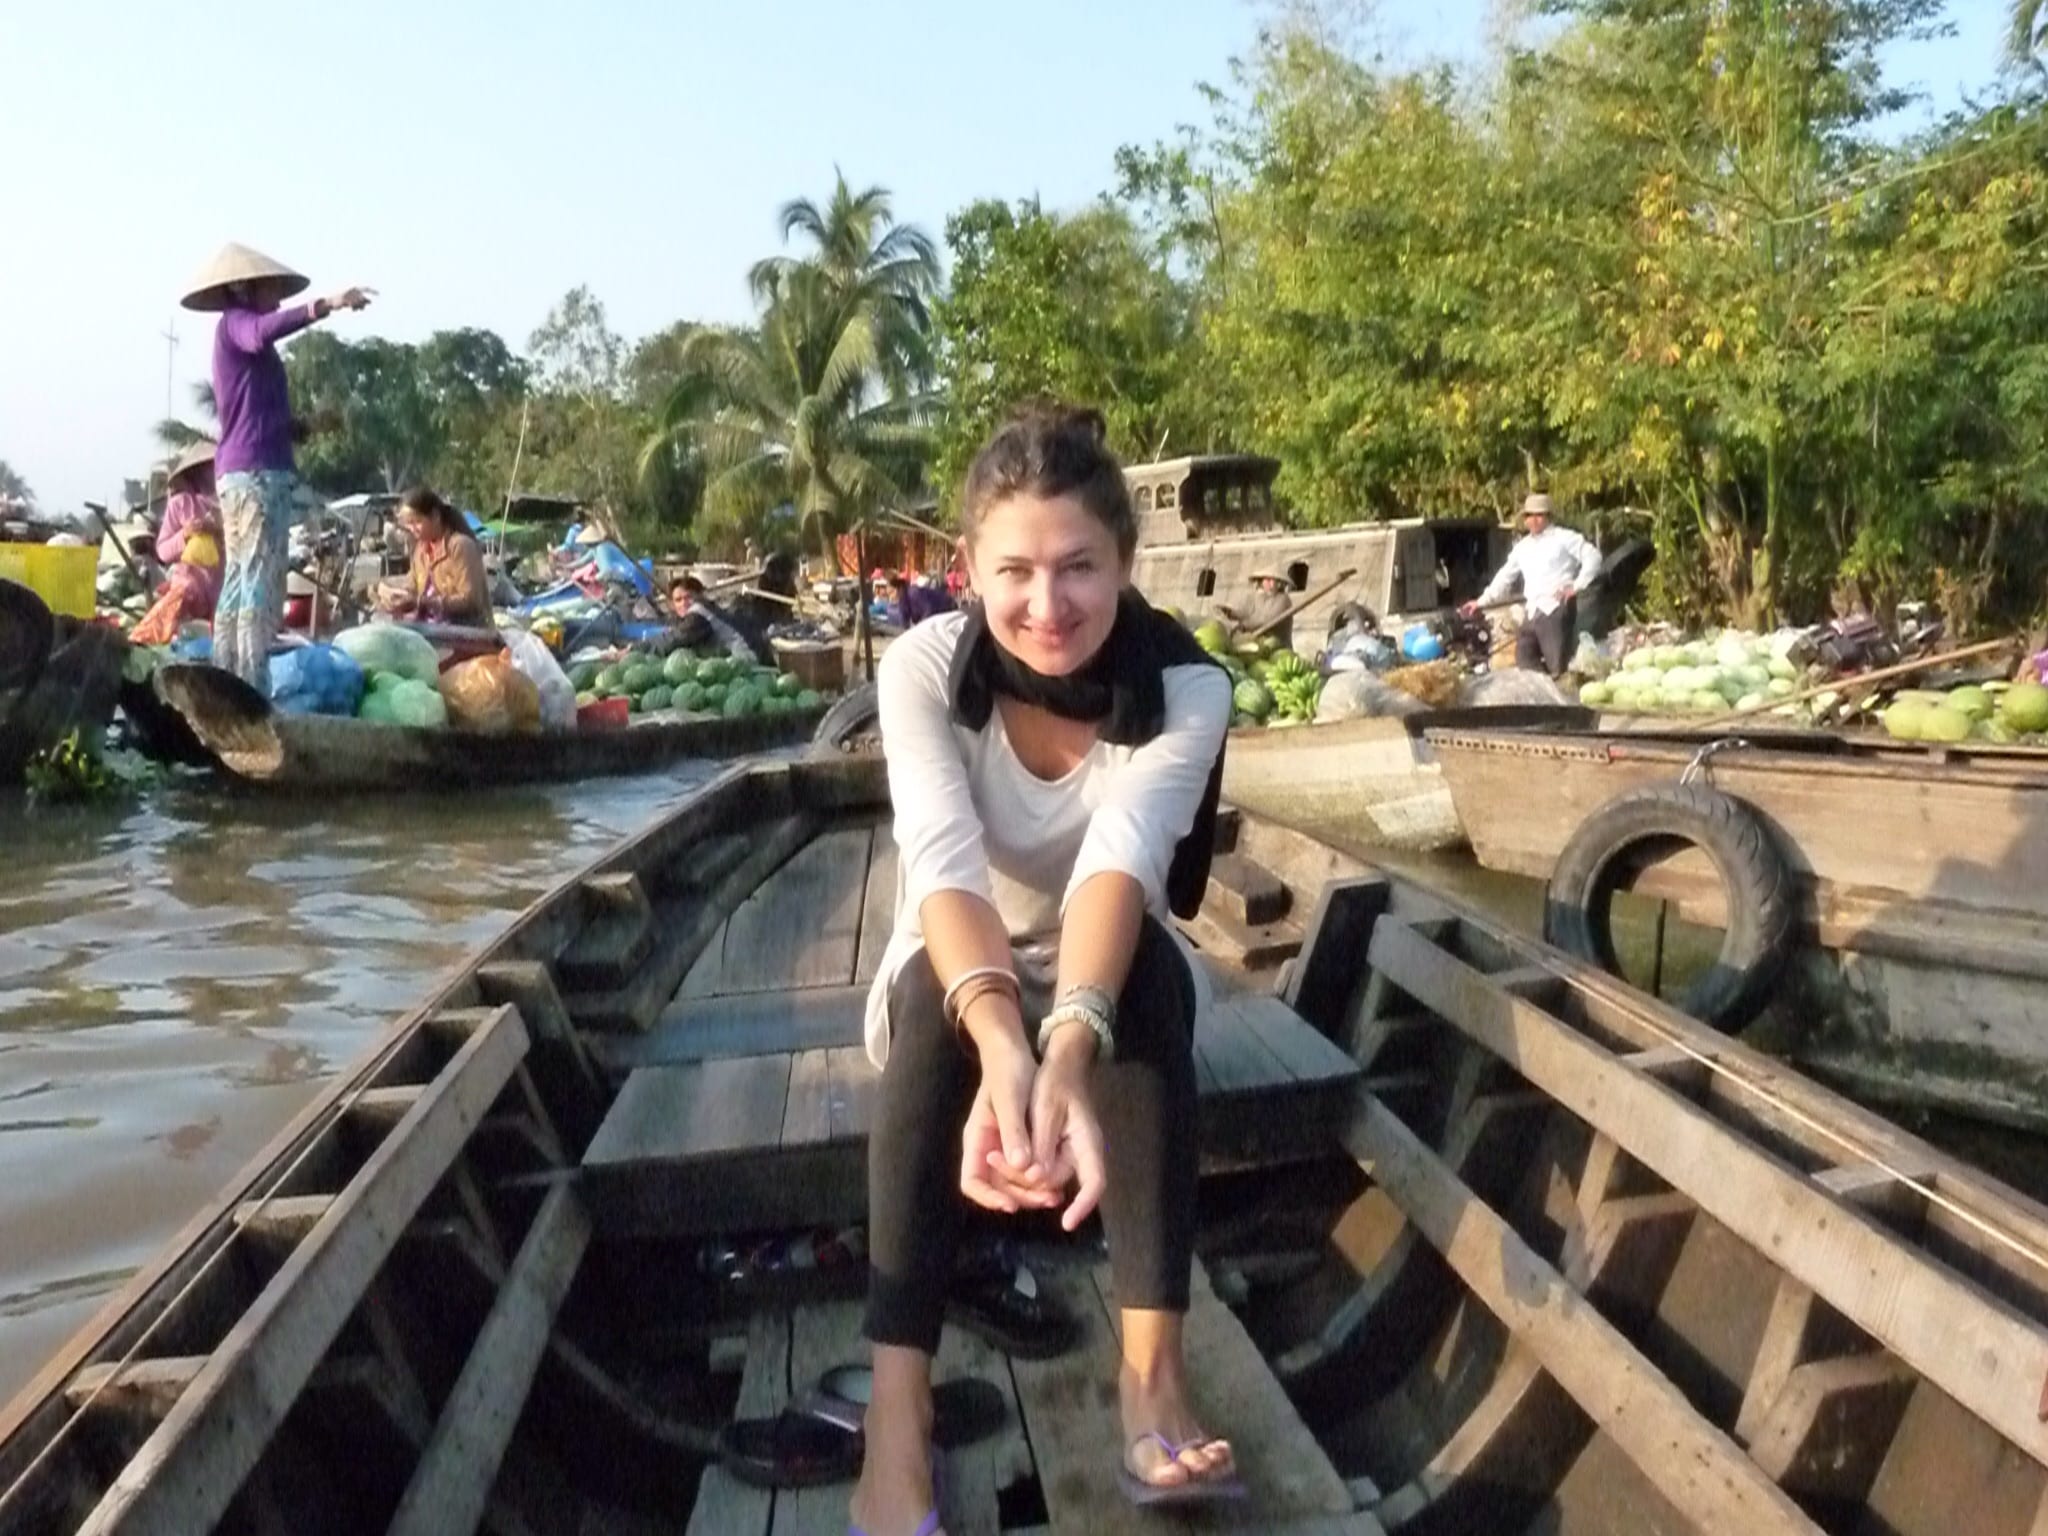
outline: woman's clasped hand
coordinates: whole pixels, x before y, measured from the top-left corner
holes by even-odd
[[[982,1208],[1005,1213],[1063,1208],[1061,1225],[1074,1232],[1096,1210],[1106,1186],[1103,1134],[1088,1091],[1096,1044],[1089,1029],[1067,1025],[1051,1036],[1043,1063],[1034,1058],[1012,1008],[1010,1019],[987,1029],[988,1041],[977,1040],[981,1056],[981,1080],[964,1127],[960,1183],[963,1194]]]

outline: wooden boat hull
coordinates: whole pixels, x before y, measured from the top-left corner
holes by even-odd
[[[638,722],[620,729],[492,736],[454,729],[420,729],[353,719],[283,714],[213,667],[172,667],[158,673],[157,689],[220,770],[240,785],[287,793],[395,792],[557,782],[652,771],[685,759],[733,758],[805,742],[823,713],[822,709],[733,719],[704,715]]]
[[[1702,765],[1706,780],[1759,814],[1795,876],[1807,939],[1777,1012],[1797,1022],[1801,1057],[1881,1093],[2048,1128],[2048,792],[2048,764],[2024,749],[1936,754],[1908,746],[1806,732],[1716,753]],[[1547,881],[1569,839],[1586,818],[1624,792],[1677,783],[1707,741],[1672,735],[1461,731],[1432,731],[1428,736],[1478,860],[1487,867]],[[1637,890],[1671,900],[1682,916],[1717,927],[1726,919],[1720,880],[1705,859],[1688,854],[1644,875]]]
[[[1666,1532],[1931,1536],[2035,1536],[2048,1516],[2048,1212],[1787,1070],[1452,901],[1273,823],[1226,816],[1209,915],[1296,913],[1302,946],[1285,969],[1239,973],[1196,1030],[1204,1141],[1218,1174],[1188,1321],[1190,1359],[1254,1491],[1236,1532]],[[738,1363],[737,1412],[771,1414],[857,1345],[858,1306],[824,1266],[731,1287],[701,1239],[760,1203],[731,1203],[736,1184],[819,1200],[802,1217],[858,1214],[861,1188],[809,1177],[863,1139],[874,1074],[841,1030],[893,884],[880,763],[843,757],[737,769],[528,909],[505,936],[444,978],[0,1413],[0,1536],[229,1531],[700,1533],[843,1528],[845,1487],[772,1493],[707,1466]],[[987,1381],[1005,1403],[1002,1431],[944,1456],[948,1529],[1040,1529],[1136,1536],[1156,1528],[1115,1493],[1114,1297],[1091,1252],[1033,1248],[1032,1266],[1079,1319],[1081,1347],[1056,1361],[1012,1359],[949,1329],[938,1369]]]
[[[121,687],[126,641],[118,632],[102,625],[60,617],[54,620],[50,649],[32,679],[17,690],[0,692],[0,785],[19,784],[29,761],[75,731],[89,738],[103,731],[111,718]]]
[[[1591,713],[1575,706],[1545,707],[1502,706],[1490,708],[1429,711],[1410,716],[1365,719],[1279,728],[1244,727],[1231,731],[1224,762],[1224,797],[1246,809],[1325,836],[1406,851],[1434,851],[1462,846],[1466,838],[1454,803],[1424,733],[1427,729],[1480,721],[1506,728],[1563,728],[1591,721]]]

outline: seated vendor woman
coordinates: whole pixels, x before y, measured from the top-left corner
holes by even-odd
[[[404,589],[391,595],[384,605],[394,616],[425,622],[487,627],[493,624],[490,588],[481,547],[460,511],[424,485],[406,492],[400,503],[396,518],[413,541],[409,575]]]
[[[1193,910],[1206,879],[1232,689],[1177,623],[1153,610],[1129,587],[1137,527],[1121,470],[1095,413],[1039,407],[1002,427],[974,459],[963,490],[961,551],[979,606],[929,619],[890,644],[879,669],[879,713],[901,870],[894,926],[867,1004],[867,1048],[883,1071],[869,1146],[870,1269],[866,1324],[875,1359],[862,1474],[851,1504],[854,1529],[869,1536],[934,1536],[931,1372],[966,1202],[992,1213],[1053,1212],[1071,1233],[1100,1207],[1121,1314],[1121,1444],[1102,1448],[1133,1502],[1195,1502],[1240,1495],[1231,1446],[1198,1416],[1183,1345],[1196,1214],[1197,1160],[1193,1027],[1201,986],[1166,919]]]

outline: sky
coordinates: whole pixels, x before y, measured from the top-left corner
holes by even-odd
[[[1206,116],[1197,83],[1223,83],[1267,13],[1251,0],[727,0],[358,0],[347,6],[303,3],[172,5],[160,0],[0,0],[0,453],[54,510],[107,499],[148,464],[165,403],[188,415],[191,383],[209,374],[211,319],[176,308],[187,281],[225,240],[245,242],[310,275],[317,295],[364,283],[381,293],[370,312],[331,321],[342,335],[417,340],[440,328],[487,326],[518,348],[566,290],[586,284],[606,306],[612,329],[634,339],[678,319],[746,319],[745,270],[776,247],[775,210],[792,195],[827,196],[837,166],[853,184],[890,187],[898,214],[940,235],[946,215],[982,195],[1075,207],[1109,186],[1118,145],[1151,142]],[[1943,109],[1993,80],[2003,0],[1949,0],[1956,37],[1902,46],[1887,66]],[[1488,0],[1381,0],[1375,30],[1392,58],[1478,57]]]

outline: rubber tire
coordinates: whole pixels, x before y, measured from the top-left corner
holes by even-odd
[[[878,721],[878,695],[874,684],[868,683],[850,690],[832,704],[820,720],[811,739],[811,753],[828,755],[840,751],[848,740],[862,732],[874,730]]]
[[[1713,861],[1722,882],[1729,916],[1718,961],[1673,1003],[1679,1010],[1729,1032],[1746,1025],[1766,1002],[1788,959],[1795,939],[1797,911],[1790,869],[1764,823],[1743,803],[1704,784],[1662,786],[1625,793],[1600,808],[1579,827],[1564,847],[1547,887],[1545,935],[1553,943],[1620,976],[1611,931],[1611,896],[1646,863],[1688,845],[1700,848]]]

